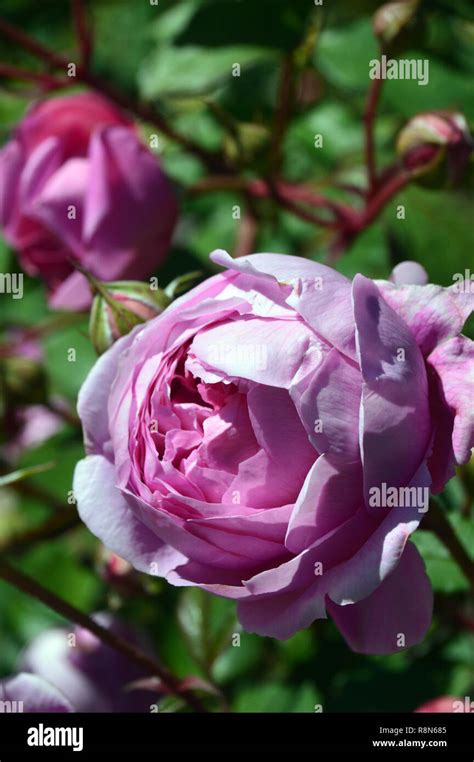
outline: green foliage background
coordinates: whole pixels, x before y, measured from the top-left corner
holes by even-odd
[[[213,599],[198,590],[173,588],[160,581],[139,577],[140,591],[131,597],[109,589],[99,575],[99,545],[84,527],[23,553],[20,566],[78,607],[90,612],[111,607],[149,632],[162,659],[180,676],[192,673],[211,678],[221,687],[235,711],[313,712],[320,703],[325,711],[411,711],[422,702],[442,694],[474,696],[474,646],[473,633],[459,624],[459,614],[474,614],[464,578],[441,544],[427,531],[418,532],[415,539],[424,556],[436,594],[435,617],[429,636],[418,647],[389,657],[367,657],[352,653],[330,621],[320,621],[283,643],[240,632],[240,647],[232,646],[232,633],[238,632],[232,601]],[[229,136],[215,106],[229,114],[241,137],[249,175],[264,171],[272,128],[280,59],[303,41],[314,6],[309,0],[162,0],[154,7],[146,0],[93,0],[92,5],[95,35],[94,69],[115,86],[152,101],[180,131],[211,149],[229,145]],[[315,98],[294,112],[284,142],[284,177],[309,183],[323,190],[334,182],[358,183],[364,179],[362,117],[368,85],[368,62],[378,54],[370,19],[379,2],[325,0],[323,12],[316,17],[316,44],[306,66],[314,72]],[[412,186],[391,202],[380,217],[335,264],[349,277],[360,271],[370,277],[386,277],[397,262],[411,258],[424,264],[432,282],[449,285],[454,274],[473,266],[473,196],[470,179],[461,190]],[[411,81],[386,82],[377,121],[377,149],[380,163],[393,160],[395,136],[407,119],[420,111],[444,108],[459,110],[474,124],[474,9],[469,1],[427,0],[422,4],[423,24],[405,55],[430,58],[430,84],[424,88]],[[232,206],[241,202],[238,194],[223,192],[201,195],[186,194],[186,189],[206,174],[198,161],[160,136],[160,157],[180,196],[181,216],[171,255],[158,274],[162,285],[188,270],[214,271],[207,257],[214,248],[234,249],[239,222],[232,217]],[[49,335],[43,342],[50,392],[62,395],[74,405],[80,385],[95,360],[84,321]],[[0,676],[11,674],[21,649],[36,634],[60,619],[42,606],[0,582]],[[305,256],[324,261],[328,244],[327,233],[261,201],[257,249]],[[74,42],[67,3],[30,0],[2,0],[3,16],[74,59]],[[53,439],[22,456],[19,467],[56,460],[55,468],[28,481],[65,501],[76,462],[83,453],[79,434],[67,425]],[[18,495],[13,488],[0,489],[0,539],[42,522],[50,510],[40,500]],[[451,521],[468,549],[474,548],[472,513],[472,469],[449,484],[443,499]],[[49,315],[42,284],[26,278],[26,295],[20,302],[1,296],[1,320],[35,324]],[[0,89],[1,142],[5,141],[32,99],[26,87]],[[22,66],[36,65],[29,56],[1,41],[0,58]],[[0,241],[0,271],[19,269],[13,253]],[[238,60],[243,68],[240,79],[231,77],[231,65]],[[314,133],[324,134],[324,149],[314,149]],[[406,221],[396,220],[396,205],[406,206]],[[77,363],[66,362],[67,348],[76,347]],[[145,140],[155,130],[142,124]]]

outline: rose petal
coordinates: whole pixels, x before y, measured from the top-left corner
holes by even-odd
[[[430,582],[426,574],[424,564],[414,545],[408,542],[399,563],[370,596],[355,604],[337,605],[329,599],[327,603],[327,610],[352,649],[360,653],[371,654],[390,654],[414,645],[423,639],[431,623],[433,602],[433,596]]]

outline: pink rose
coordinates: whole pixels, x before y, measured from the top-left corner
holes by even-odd
[[[143,671],[127,658],[101,642],[85,628],[75,627],[72,633],[64,628],[51,628],[40,633],[27,647],[20,659],[19,673],[0,682],[0,711],[33,713],[80,712],[97,713],[126,712],[133,713],[149,711],[153,697],[148,688],[139,684],[143,677]],[[152,651],[148,642],[141,633],[125,625],[119,620],[109,614],[94,614],[94,619],[111,632],[152,655]],[[6,709],[1,704],[6,701]]]
[[[35,674],[61,692],[77,712],[149,712],[153,697],[147,690],[134,688],[134,683],[144,677],[143,670],[127,658],[102,642],[86,629],[76,626],[72,632],[63,628],[50,628],[39,634],[27,647],[20,659],[20,671]],[[106,612],[93,615],[94,620],[116,635],[126,640],[152,656],[152,650],[148,641],[140,632],[130,627]]]
[[[372,281],[358,274],[352,283],[328,267],[296,257],[263,253],[234,260],[219,250],[211,258],[226,269],[177,300],[159,316],[125,336],[99,359],[80,392],[79,407],[88,455],[76,468],[74,487],[82,520],[108,547],[142,571],[164,577],[174,585],[196,585],[218,595],[237,599],[239,619],[246,630],[282,639],[330,614],[354,651],[386,654],[420,641],[431,623],[432,593],[422,559],[409,538],[426,512],[428,488],[439,491],[453,474],[454,464],[467,462],[474,439],[473,410],[474,343],[460,335],[474,298],[467,290],[421,285],[417,266],[399,269],[394,283]],[[412,268],[418,285],[400,285],[401,272],[408,279]]]
[[[67,698],[56,688],[38,676],[23,672],[0,681],[0,713],[6,712],[35,713],[67,713],[75,711]]]
[[[18,250],[21,264],[30,275],[42,277],[48,285],[51,306],[55,308],[82,309],[90,304],[90,290],[84,277],[72,267],[70,259],[75,259],[99,278],[110,280],[121,278],[146,278],[166,256],[177,214],[176,202],[168,180],[161,170],[157,160],[141,143],[134,125],[109,102],[91,92],[54,98],[35,105],[16,129],[14,137],[0,152],[0,221],[7,241]]]

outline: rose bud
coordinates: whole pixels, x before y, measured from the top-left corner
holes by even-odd
[[[330,615],[353,651],[371,654],[396,653],[421,641],[431,624],[433,595],[421,554],[410,538],[427,513],[430,493],[439,493],[460,465],[468,462],[474,442],[474,342],[461,333],[474,305],[474,295],[430,284],[414,265],[398,266],[393,281],[373,281],[358,273],[352,282],[337,271],[314,261],[283,254],[256,254],[232,259],[225,251],[215,251],[211,260],[224,269],[182,296],[159,315],[122,338],[97,360],[80,390],[78,406],[87,454],[76,466],[73,488],[80,517],[101,541],[138,570],[178,586],[191,585],[236,601],[239,621],[245,630],[282,640]]]
[[[127,334],[132,328],[158,315],[170,303],[170,299],[161,289],[152,289],[148,283],[137,281],[128,281],[108,283],[101,283],[93,279],[92,287],[96,292],[91,310],[89,328],[91,340],[98,354],[102,354],[119,338]]]
[[[143,592],[143,587],[138,574],[130,563],[101,545],[99,548],[97,562],[97,570],[100,577],[122,597],[129,597],[135,595],[139,592]]]
[[[462,178],[473,150],[473,142],[464,116],[459,113],[442,111],[420,114],[411,119],[399,134],[397,142],[397,151],[406,169],[415,177],[430,175],[430,179],[436,181],[445,180],[446,174],[449,184],[458,184]]]
[[[384,50],[389,49],[391,53],[395,53],[409,46],[414,41],[415,35],[420,33],[419,23],[416,14],[420,0],[399,0],[383,4],[375,13],[373,17],[373,27],[374,33],[380,41]]]
[[[160,167],[159,161],[141,141],[136,127],[114,104],[97,94],[85,92],[78,94],[51,98],[34,105],[16,128],[12,139],[0,150],[0,225],[9,244],[17,250],[21,265],[28,274],[42,278],[47,283],[50,306],[58,309],[81,310],[90,307],[91,297],[85,275],[75,270],[71,260],[75,259],[98,278],[108,280],[148,277],[166,257],[177,216],[177,204],[170,183]]]

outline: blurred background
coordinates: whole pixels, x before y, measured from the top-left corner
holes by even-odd
[[[95,0],[88,4],[94,41],[91,66],[96,75],[132,99],[152,104],[179,133],[228,161],[240,183],[231,183],[145,120],[138,120],[143,142],[155,150],[177,193],[180,216],[167,259],[156,272],[161,287],[188,271],[214,272],[207,255],[217,247],[236,255],[258,251],[282,252],[332,263],[351,278],[358,271],[371,278],[387,278],[393,266],[404,259],[418,260],[427,270],[430,282],[451,285],[454,275],[474,267],[473,180],[472,162],[455,188],[440,162],[435,171],[419,172],[360,233],[334,248],[334,230],[302,218],[269,193],[246,195],[239,189],[247,180],[277,176],[360,211],[366,178],[364,116],[370,87],[369,62],[381,53],[372,20],[381,3],[367,0],[325,0],[321,7],[307,0],[160,0],[157,6],[146,0]],[[427,638],[410,651],[386,657],[366,657],[351,652],[330,621],[321,621],[283,643],[238,631],[233,602],[212,598],[199,590],[175,588],[132,571],[102,548],[84,527],[75,525],[68,500],[74,466],[84,451],[74,412],[78,390],[96,357],[88,336],[88,316],[49,311],[43,283],[26,276],[23,300],[0,295],[0,327],[3,337],[14,329],[36,326],[41,355],[29,366],[2,369],[2,438],[0,456],[2,472],[46,464],[46,471],[0,488],[0,546],[33,530],[33,539],[14,549],[20,567],[80,609],[90,612],[108,610],[146,631],[161,659],[179,676],[195,674],[219,686],[234,711],[309,712],[316,711],[411,711],[432,697],[474,695],[474,609],[466,580],[439,541],[427,530],[415,534],[436,593],[434,622]],[[378,167],[395,163],[397,136],[413,116],[442,109],[460,113],[474,125],[474,8],[470,0],[426,0],[387,48],[389,55],[430,60],[428,86],[401,80],[385,81],[373,124]],[[40,604],[0,582],[0,678],[14,672],[20,652],[35,636],[61,619]],[[2,0],[2,17],[74,62],[76,41],[68,2]],[[441,499],[459,536],[468,549],[474,548],[472,509],[474,470],[472,462],[451,481]],[[6,78],[0,80],[0,142],[4,144],[38,93],[32,84]],[[21,441],[11,439],[12,404],[22,432],[33,405],[49,409],[49,425],[34,426]],[[42,68],[32,56],[0,36],[0,59],[20,68]],[[34,530],[54,515],[60,515],[58,532],[46,542],[34,542]],[[0,237],[0,272],[20,272],[15,253]],[[166,699],[163,709],[179,710],[179,702]],[[290,94],[285,96],[285,71],[291,82]],[[217,174],[222,179],[213,185],[206,180]],[[70,348],[75,348],[75,361],[67,361]],[[404,219],[396,215],[399,205],[405,208]],[[157,132],[158,149],[149,140]]]

